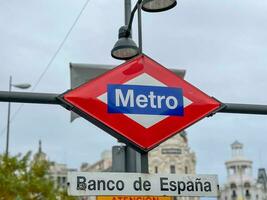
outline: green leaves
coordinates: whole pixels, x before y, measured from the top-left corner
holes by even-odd
[[[31,152],[29,152],[23,156],[21,155],[17,155],[12,157],[8,157],[0,155],[0,200],[12,200],[16,199],[21,200],[52,200],[59,199],[68,200],[75,199],[67,196],[66,192],[54,187],[54,183],[50,179],[48,174],[50,165],[51,164],[40,155],[36,154],[33,160],[31,160]]]

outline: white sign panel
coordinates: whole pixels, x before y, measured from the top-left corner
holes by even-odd
[[[98,173],[82,172],[68,172],[68,179],[69,185],[68,190],[68,194],[74,196],[95,196],[102,195],[100,196],[111,195],[134,195],[157,196],[181,196],[214,197],[218,197],[218,180],[217,175],[184,175],[166,174],[168,175],[160,174],[150,174],[128,173],[116,173],[102,172]]]

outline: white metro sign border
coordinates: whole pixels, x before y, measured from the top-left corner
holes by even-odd
[[[67,108],[75,112],[86,119],[126,144],[130,145],[139,151],[149,151],[169,138],[205,117],[213,113],[222,108],[222,104],[213,98],[204,93],[172,72],[145,55],[140,55],[131,60],[80,86],[63,94],[61,100]]]
[[[151,116],[150,112],[146,114],[125,113],[127,112],[123,113],[123,114],[140,125],[147,129],[148,128],[156,124],[170,116],[171,115],[165,114],[161,114]],[[165,84],[146,73],[142,73],[142,74],[122,84],[123,85],[131,85],[135,86],[135,85],[147,87],[151,86],[158,87],[167,88],[169,87]],[[108,92],[105,92],[105,93],[97,97],[98,99],[107,105],[108,105]],[[191,104],[192,102],[191,100],[184,96],[182,96],[183,108],[185,108]],[[130,99],[129,102],[124,102],[127,103],[131,103]]]

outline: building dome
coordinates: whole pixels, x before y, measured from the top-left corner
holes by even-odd
[[[245,200],[266,200],[266,195],[262,189],[262,185],[258,184],[252,174],[252,161],[246,158],[243,154],[243,144],[237,141],[231,144],[232,154],[231,159],[225,162],[226,167],[227,171],[227,181],[221,191],[220,200],[238,200],[240,199]]]
[[[231,144],[232,149],[236,148],[235,149],[241,148],[242,149],[243,148],[243,144],[239,142],[236,140],[235,142]]]

